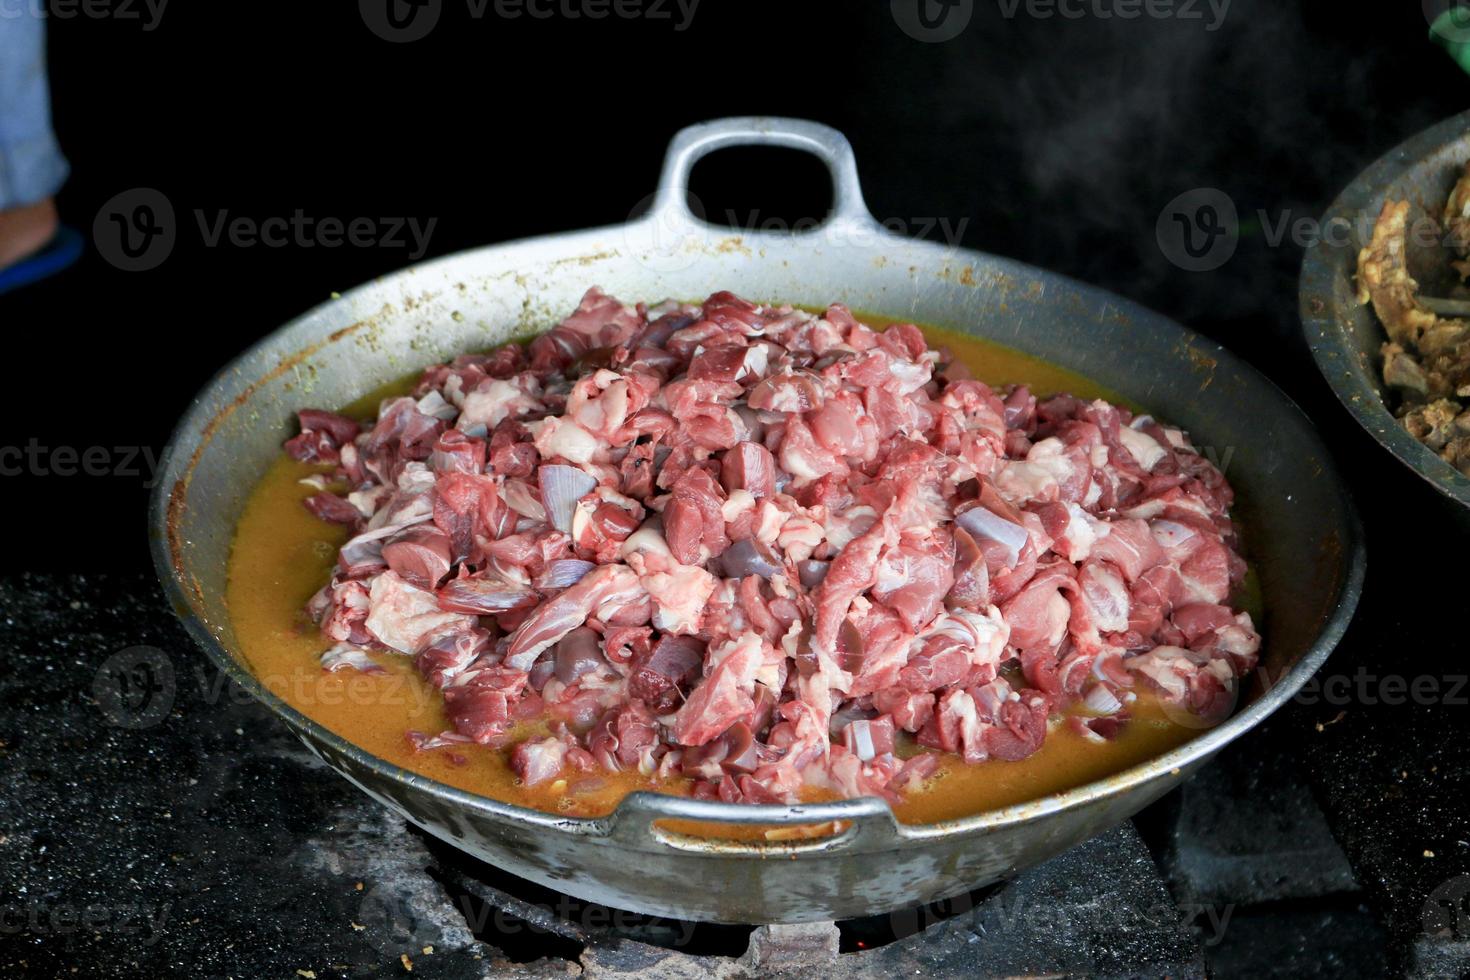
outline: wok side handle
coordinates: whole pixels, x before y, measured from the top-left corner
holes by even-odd
[[[864,202],[852,147],[844,135],[834,128],[808,120],[780,117],[731,117],[697,124],[678,131],[670,143],[649,218],[659,222],[701,223],[686,204],[690,172],[696,162],[713,151],[736,146],[776,146],[805,151],[819,157],[829,169],[833,187],[833,208],[821,228],[843,227],[866,230],[880,228]]]
[[[630,794],[601,825],[606,837],[639,851],[672,850],[703,853],[761,857],[788,857],[806,853],[827,853],[839,850],[877,851],[901,844],[903,833],[886,801],[872,797],[821,804],[781,805],[756,805],[717,803],[642,791]],[[766,826],[779,833],[776,839],[749,840],[720,837],[716,825]],[[836,823],[840,829],[815,836],[801,837],[802,830]],[[704,825],[697,834],[666,820]]]

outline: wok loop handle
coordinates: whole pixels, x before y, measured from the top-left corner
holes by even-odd
[[[693,125],[677,132],[668,149],[649,218],[659,223],[703,224],[687,205],[688,179],[695,163],[713,151],[736,146],[777,146],[806,151],[823,160],[830,174],[833,188],[832,210],[820,228],[839,226],[868,230],[879,228],[864,202],[852,147],[840,130],[808,120],[782,117],[731,117]]]
[[[818,804],[780,805],[757,805],[718,803],[641,791],[628,795],[604,823],[606,837],[641,851],[668,849],[706,854],[763,857],[790,857],[805,853],[824,853],[860,847],[868,852],[899,844],[903,836],[888,803],[873,797]],[[746,840],[722,837],[711,827],[708,834],[693,834],[681,827],[665,825],[663,820],[702,824],[760,825],[794,832],[776,839]],[[801,828],[818,828],[836,822],[842,829],[817,836],[801,836]]]

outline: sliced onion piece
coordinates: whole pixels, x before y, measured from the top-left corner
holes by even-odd
[[[537,522],[545,523],[548,519],[546,509],[537,493],[525,481],[517,479],[507,479],[502,485],[501,494],[508,508],[513,512]]]
[[[566,533],[571,533],[573,515],[578,501],[597,486],[597,480],[578,468],[560,464],[541,465],[536,472],[547,516],[552,526]]]
[[[850,722],[849,729],[849,741],[853,752],[863,761],[869,761],[876,757],[876,750],[872,736],[870,721],[863,719]]]
[[[549,562],[543,572],[534,582],[538,589],[558,589],[567,588],[581,580],[586,574],[596,567],[595,563],[578,559],[562,559]]]
[[[1091,713],[1104,716],[1116,714],[1123,706],[1106,683],[1100,683],[1093,686],[1088,690],[1083,699],[1083,705]]]
[[[978,540],[991,540],[1006,548],[1006,563],[1008,568],[1014,568],[1024,547],[1029,540],[1029,534],[1023,526],[1005,519],[983,506],[977,506],[956,516],[954,521]]]

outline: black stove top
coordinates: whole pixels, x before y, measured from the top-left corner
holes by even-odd
[[[1457,975],[1469,969],[1464,764],[1439,711],[1293,702],[1184,786],[1133,820],[1003,884],[932,905],[867,919],[768,930],[657,919],[586,903],[513,878],[413,829],[322,766],[267,713],[221,679],[173,621],[150,578],[142,575],[20,576],[0,585],[0,755],[0,881],[21,883],[0,906],[0,969],[38,976],[81,975],[354,976],[407,970],[418,976],[633,976],[664,969],[672,976],[808,975],[861,976],[1375,976],[1395,967],[1426,975]],[[1357,630],[1322,676],[1351,678],[1372,646]]]

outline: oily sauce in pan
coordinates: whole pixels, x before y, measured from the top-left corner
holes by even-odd
[[[329,468],[295,462],[282,453],[252,493],[239,522],[228,571],[227,600],[239,646],[252,672],[272,691],[307,716],[381,759],[463,790],[536,809],[581,817],[609,814],[626,793],[639,789],[684,793],[687,779],[656,780],[634,773],[602,773],[578,779],[575,794],[561,778],[535,787],[522,786],[508,765],[505,750],[471,744],[417,752],[404,735],[410,729],[432,734],[451,729],[439,692],[422,680],[408,657],[392,653],[375,654],[386,674],[364,674],[350,669],[328,674],[318,664],[326,643],[302,608],[328,578],[348,529],[317,520],[301,503],[315,491],[299,480]],[[1177,724],[1141,689],[1129,723],[1115,740],[1099,744],[1081,738],[1066,725],[1054,726],[1038,751],[1020,762],[994,760],[971,766],[951,754],[924,788],[910,793],[894,810],[903,823],[926,823],[956,818],[1038,798],[1102,778],[1172,749],[1202,731],[1200,727]],[[978,378],[996,387],[1024,381],[1039,396],[1061,391],[1128,404],[1086,378],[1033,357],[967,336],[925,327],[933,347],[947,346]],[[357,417],[373,417],[380,397],[412,388],[415,376],[363,399],[346,411]],[[864,314],[860,319],[879,329],[894,320]],[[514,738],[538,734],[539,725],[527,722]]]

